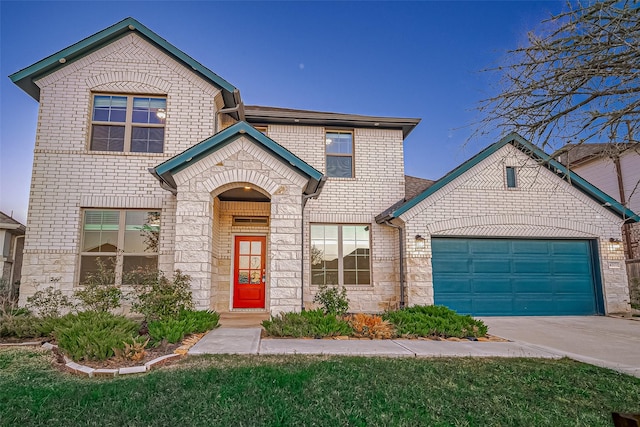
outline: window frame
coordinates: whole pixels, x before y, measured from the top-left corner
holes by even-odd
[[[166,95],[148,94],[111,93],[92,92],[91,97],[89,135],[87,149],[90,152],[126,153],[147,154],[165,154],[166,132],[166,119],[168,98]],[[118,122],[94,120],[95,99],[99,96],[126,97],[127,99],[124,122]],[[162,123],[143,123],[133,122],[133,114],[134,110],[133,106],[134,98],[146,98],[163,99],[165,102],[165,117]],[[91,148],[93,141],[94,129],[94,125],[103,126],[115,126],[124,127],[124,137],[123,150],[95,150]],[[133,132],[135,127],[146,128],[163,128],[162,150],[160,152],[150,151],[131,151]]]
[[[514,189],[518,188],[518,182],[517,171],[516,167],[512,166],[506,166],[505,169],[505,185],[507,189]]]
[[[311,254],[311,249],[313,246],[313,242],[311,230],[313,226],[338,226],[338,231],[337,239],[338,243],[338,283],[333,285],[341,286],[363,288],[361,287],[373,286],[373,272],[372,267],[373,263],[372,258],[372,229],[371,224],[365,223],[334,223],[314,222],[309,224],[309,275],[309,286],[320,287],[320,285],[313,283],[313,262]],[[345,284],[344,268],[343,227],[346,226],[357,226],[368,227],[368,248],[369,252],[368,256],[369,260],[368,264],[369,280],[369,284]]]
[[[334,179],[355,179],[355,131],[352,129],[335,129],[325,129],[324,136],[325,165],[325,173],[327,178]],[[331,153],[331,154],[327,152],[327,145],[328,134],[351,134],[351,154]],[[328,157],[347,157],[351,158],[351,175],[348,177],[333,176],[329,175],[328,168]]]
[[[157,269],[159,258],[159,246],[156,246],[155,252],[125,252],[124,248],[127,229],[126,217],[128,212],[135,212],[158,213],[159,228],[157,239],[159,244],[160,235],[162,228],[162,211],[159,209],[128,209],[106,208],[85,208],[81,210],[80,232],[77,271],[77,277],[74,283],[78,286],[84,286],[82,274],[82,261],[83,257],[111,257],[115,258],[115,284],[119,286],[124,285],[123,281],[124,271],[124,262],[126,257],[143,256],[149,257],[155,256]],[[86,212],[118,212],[118,220],[116,252],[92,252],[84,251],[86,224]]]

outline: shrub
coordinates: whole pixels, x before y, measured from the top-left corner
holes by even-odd
[[[353,331],[353,335],[360,338],[383,339],[389,339],[393,337],[395,332],[393,326],[387,321],[382,319],[382,317],[376,315],[362,314],[356,314],[348,317],[348,322]]]
[[[92,311],[106,312],[120,307],[123,295],[121,290],[115,283],[115,268],[112,266],[107,266],[102,260],[98,259],[98,271],[89,273],[83,283],[83,289],[74,291],[74,297],[80,301],[80,305],[87,310]]]
[[[14,314],[10,313],[6,313],[0,316],[0,337],[12,337],[21,339],[28,338],[35,338],[46,337],[50,335],[53,328],[53,322],[54,318],[40,318],[27,313],[21,313],[19,312]]]
[[[27,298],[27,307],[33,309],[43,317],[60,317],[63,311],[74,308],[74,306],[69,298],[63,294],[61,290],[55,289],[52,285],[43,289],[39,289],[31,296]],[[56,278],[52,278],[51,281],[56,282]]]
[[[132,320],[106,312],[87,311],[76,314],[69,314],[59,319],[52,333],[57,341],[60,349],[75,361],[86,360],[104,360],[114,356],[114,349],[124,350],[124,343],[131,343],[136,339],[139,324]]]
[[[268,320],[263,321],[262,325],[269,335],[284,337],[312,337],[316,338],[345,335],[350,335],[352,331],[347,322],[331,314],[325,314],[322,309],[304,311],[300,313],[282,313]]]
[[[116,358],[122,359],[124,360],[139,361],[143,359],[146,353],[145,349],[149,342],[149,338],[137,337],[138,338],[133,338],[128,342],[124,342],[124,349],[115,348],[113,349]]]
[[[414,306],[399,310],[386,312],[383,316],[384,319],[390,321],[396,328],[397,332],[400,336],[413,337],[425,337],[429,336],[438,337],[456,337],[460,338],[485,336],[487,332],[487,326],[481,321],[467,315],[460,315],[446,307],[442,306]]]
[[[155,270],[142,270],[127,275],[125,283],[133,285],[135,297],[132,306],[132,310],[143,315],[147,321],[170,319],[177,319],[183,310],[190,310],[193,308],[192,297],[190,289],[190,277],[177,270],[170,281],[162,272]]]
[[[342,287],[340,288],[333,285],[329,287],[329,286],[325,284],[320,286],[318,291],[314,297],[313,302],[320,304],[325,314],[330,314],[338,316],[343,316],[347,312],[349,305],[349,300],[347,297],[347,293],[346,288]]]
[[[177,343],[186,335],[194,333],[202,333],[215,328],[218,326],[219,314],[212,311],[204,311],[182,310],[177,319],[169,318],[148,322],[148,333],[155,345],[156,344],[165,341],[169,343]]]

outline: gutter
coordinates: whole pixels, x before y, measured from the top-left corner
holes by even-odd
[[[383,223],[388,226],[397,229],[399,238],[398,241],[399,255],[400,297],[400,309],[405,308],[405,297],[404,262],[405,258],[404,253],[404,231],[403,227],[393,224],[388,220],[390,219],[385,219]]]
[[[304,209],[309,198],[313,198],[317,199],[325,184],[327,179],[326,176],[322,176],[314,192],[310,194],[303,194],[301,204],[302,202],[301,219],[301,311],[305,311],[304,302],[304,267],[305,263],[304,256],[304,250],[305,246],[304,237]]]
[[[171,192],[174,196],[177,195],[177,189],[173,187],[170,183],[167,182],[165,178],[160,175],[156,172],[155,168],[148,168],[148,172],[154,176],[159,182],[162,189]]]

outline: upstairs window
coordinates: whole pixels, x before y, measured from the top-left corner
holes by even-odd
[[[90,150],[97,151],[132,152],[162,153],[164,146],[164,131],[166,115],[166,98],[125,95],[94,95],[93,102]]]
[[[352,178],[354,176],[353,169],[353,132],[345,131],[328,131],[326,134],[326,173],[328,177]]]

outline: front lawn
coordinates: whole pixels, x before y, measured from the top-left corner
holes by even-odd
[[[446,425],[563,426],[568,425],[611,426],[611,411],[640,412],[640,379],[569,360],[515,359],[440,359],[279,356],[217,356],[189,357],[177,365],[139,376],[110,379],[86,379],[59,372],[50,365],[51,353],[34,350],[0,348],[0,425],[130,425],[134,426],[165,425],[268,425],[333,426]]]

